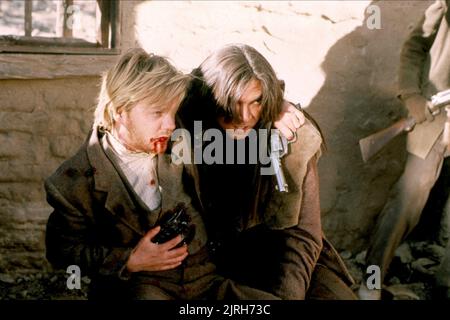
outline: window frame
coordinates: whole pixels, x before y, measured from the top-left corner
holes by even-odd
[[[121,52],[117,47],[120,37],[120,23],[119,19],[120,15],[120,2],[115,0],[111,1],[107,0],[96,0],[99,6],[101,17],[100,26],[97,32],[97,43],[92,43],[82,39],[58,37],[33,37],[28,35],[22,36],[0,35],[0,54],[11,53],[23,53],[27,54],[31,53],[42,54],[63,54],[86,55],[116,55]],[[25,34],[29,34],[29,28],[25,22]],[[70,0],[63,0],[66,4],[73,2]],[[26,0],[26,4],[30,5],[32,0]],[[31,14],[29,8],[25,13]]]

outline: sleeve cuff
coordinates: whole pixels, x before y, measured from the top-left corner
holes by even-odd
[[[101,275],[118,277],[121,280],[130,280],[131,274],[127,269],[126,265],[129,257],[133,248],[113,248],[104,260],[100,268],[99,272]]]

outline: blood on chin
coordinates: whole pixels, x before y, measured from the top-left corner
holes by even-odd
[[[150,139],[150,152],[153,153],[163,153],[166,151],[167,147],[168,137],[164,136],[161,137],[153,138]]]

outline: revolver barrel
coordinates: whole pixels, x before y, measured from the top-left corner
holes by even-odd
[[[283,192],[288,192],[288,185],[285,178],[284,173],[281,166],[281,158],[287,151],[287,143],[283,142],[278,131],[277,131],[271,135],[271,152],[270,156],[273,169],[274,170],[277,182],[277,186],[278,191]]]

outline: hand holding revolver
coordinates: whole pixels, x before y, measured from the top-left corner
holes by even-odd
[[[127,264],[127,267],[130,272],[143,271],[158,271],[172,269],[180,265],[188,254],[186,243],[190,242],[194,236],[195,232],[195,227],[190,224],[191,219],[187,213],[184,204],[179,203],[174,209],[165,213],[160,220],[158,226],[150,230],[141,240],[131,254]]]
[[[127,268],[129,272],[152,271],[159,271],[173,269],[180,265],[182,262],[188,255],[187,244],[177,248],[178,245],[183,241],[183,237],[179,235],[162,244],[157,244],[151,241],[160,231],[161,227],[158,226],[148,231],[146,235],[144,236],[133,250],[127,262]]]
[[[305,122],[305,117],[300,109],[291,103],[283,99],[282,109],[277,120],[274,123],[275,128],[279,129],[283,136],[289,141],[295,138],[296,133],[297,129],[301,127]]]

